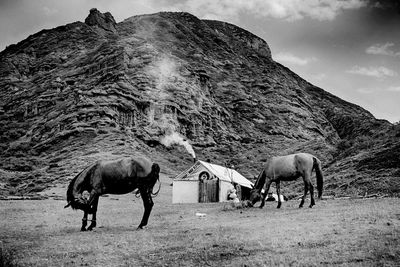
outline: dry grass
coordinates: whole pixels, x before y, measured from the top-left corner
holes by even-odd
[[[3,242],[0,241],[0,267],[4,267],[17,266],[16,261],[15,251],[12,250],[5,247],[3,243]]]
[[[286,266],[317,266],[326,265],[349,266],[396,266],[400,260],[400,200],[396,198],[357,200],[339,200],[319,201],[313,209],[297,209],[298,201],[285,202],[280,210],[276,210],[276,203],[267,202],[265,209],[251,208],[228,208],[227,204],[171,204],[171,192],[170,181],[165,178],[160,196],[155,199],[155,206],[147,230],[135,231],[142,214],[142,203],[132,195],[112,196],[100,199],[98,218],[98,227],[92,232],[79,232],[82,212],[63,209],[64,201],[51,200],[29,201],[1,201],[0,239],[8,250],[14,252],[15,263],[24,266],[266,266],[282,264]],[[197,217],[195,212],[205,213],[206,217]]]

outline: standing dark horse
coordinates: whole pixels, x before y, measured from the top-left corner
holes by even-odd
[[[314,194],[314,188],[310,180],[312,172],[315,169],[317,180],[318,198],[321,199],[323,188],[323,176],[321,168],[321,162],[313,155],[305,153],[298,153],[285,156],[272,157],[267,162],[265,168],[261,171],[251,192],[250,199],[250,205],[252,206],[261,199],[260,209],[265,205],[265,198],[268,193],[272,181],[276,183],[277,195],[280,196],[280,181],[292,181],[302,176],[304,183],[304,194],[300,203],[299,208],[302,208],[309,188],[311,199],[310,208],[315,205]],[[281,200],[279,196],[277,209],[281,207]],[[261,192],[264,186],[265,184],[264,192],[261,198]]]
[[[147,225],[152,208],[154,204],[152,198],[152,190],[159,177],[160,168],[158,164],[154,163],[142,158],[135,159],[131,158],[124,158],[119,160],[109,161],[103,160],[97,162],[86,168],[81,172],[70,182],[67,192],[67,204],[65,208],[70,206],[74,209],[80,209],[84,211],[84,216],[82,220],[82,224],[81,231],[92,230],[96,225],[96,214],[99,197],[104,194],[125,194],[131,192],[135,189],[138,189],[142,198],[144,206],[144,213],[138,229],[141,229]],[[90,226],[86,229],[88,214],[92,214],[92,218]]]

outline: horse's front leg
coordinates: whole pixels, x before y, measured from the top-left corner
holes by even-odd
[[[138,229],[143,229],[143,227],[147,225],[149,216],[150,216],[151,211],[154,204],[151,195],[151,191],[147,189],[142,188],[142,189],[139,188],[141,196],[143,201],[144,207],[144,213],[141,222],[138,227]]]
[[[269,191],[270,186],[272,182],[273,181],[267,180],[265,185],[264,192],[261,197],[261,203],[259,208],[263,208],[265,204],[265,200],[267,195]]]
[[[90,226],[86,229],[89,231],[94,230],[92,229],[96,227],[96,217],[97,209],[99,198],[98,194],[94,199],[91,206],[94,208],[89,207],[89,209],[91,209],[92,214],[92,218]]]
[[[278,179],[276,182],[276,188],[278,199],[278,204],[277,208],[279,209],[280,208],[282,203],[281,204],[280,189],[280,182]]]
[[[82,222],[81,231],[86,231],[88,213],[87,211],[84,211],[84,215],[82,219]]]

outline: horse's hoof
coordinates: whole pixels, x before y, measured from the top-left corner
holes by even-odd
[[[280,209],[281,207],[282,206],[277,206],[277,209]]]
[[[81,230],[82,232],[87,231],[85,228],[81,228]]]

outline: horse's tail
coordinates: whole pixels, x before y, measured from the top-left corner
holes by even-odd
[[[160,168],[158,164],[157,163],[153,163],[152,168],[152,172],[151,170],[152,176],[152,180],[150,182],[150,187],[152,191],[156,182],[159,181],[159,186],[158,190],[154,193],[154,192],[151,193],[154,197],[157,196],[161,188],[161,182],[159,180],[159,176]]]
[[[321,198],[323,191],[323,175],[321,167],[321,163],[320,160],[315,157],[313,157],[313,167],[315,170],[316,174],[317,182],[318,198]]]

